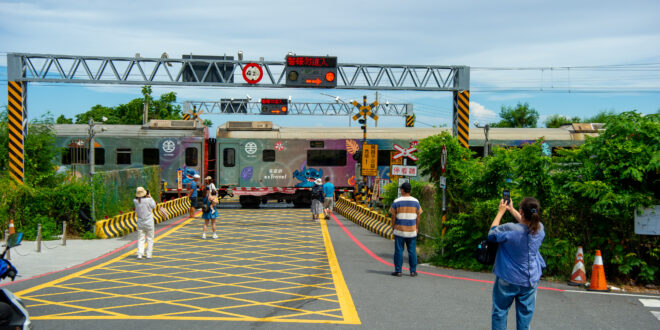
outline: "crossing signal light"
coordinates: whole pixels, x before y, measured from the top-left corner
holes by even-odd
[[[332,88],[337,86],[336,76],[337,72],[337,57],[325,56],[309,56],[287,55],[286,60],[285,72],[286,80],[285,85],[289,87],[305,87]]]
[[[367,126],[366,125],[366,119],[363,118],[358,120],[359,124],[361,124],[361,128],[362,130],[366,130]]]
[[[284,115],[288,114],[288,99],[261,99],[262,108],[260,113],[263,115]]]

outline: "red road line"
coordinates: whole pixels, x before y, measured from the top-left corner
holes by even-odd
[[[129,243],[128,243],[123,246],[116,249],[103,255],[83,263],[67,268],[50,272],[44,274],[38,275],[28,278],[0,284],[0,287],[12,284],[39,278],[42,277],[60,272],[79,268],[86,265],[90,264],[101,259],[116,253],[132,245],[136,244],[137,240],[135,240]],[[160,229],[153,234],[157,234],[181,222],[190,218],[191,217],[187,216]]]
[[[330,214],[334,220],[342,229],[346,233],[348,237],[352,239],[355,244],[359,246],[362,250],[373,258],[382,263],[391,267],[395,266],[391,263],[386,261],[381,258],[374,253],[357,239],[336,217],[334,214]],[[433,276],[459,280],[493,284],[495,282],[493,281],[476,279],[463,277],[459,277],[441,274],[422,271],[418,271],[418,273]],[[546,287],[538,287],[538,289],[543,290],[563,292],[566,290]],[[408,270],[409,268],[405,267],[401,268]]]

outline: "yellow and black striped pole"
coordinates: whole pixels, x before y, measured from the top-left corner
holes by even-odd
[[[414,127],[415,117],[414,115],[409,115],[411,116],[406,116],[406,127]]]
[[[19,183],[24,183],[24,101],[24,97],[25,87],[24,83],[15,81],[8,81],[8,130],[9,140],[8,144],[9,154],[9,168],[10,176]]]
[[[461,92],[454,92],[453,135],[458,137],[459,142],[463,147],[469,148],[469,92],[470,91],[466,90]]]

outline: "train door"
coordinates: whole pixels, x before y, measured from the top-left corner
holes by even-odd
[[[238,143],[219,143],[219,152],[218,181],[219,186],[239,185],[240,167],[238,163],[238,157],[237,153],[238,147]]]

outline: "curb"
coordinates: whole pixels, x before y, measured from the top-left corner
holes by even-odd
[[[118,237],[127,232],[132,232],[137,230],[137,220],[135,212],[133,211],[125,214],[118,215],[110,219],[101,220],[96,222],[95,229],[95,233],[98,238],[111,238]],[[177,199],[157,204],[153,214],[155,224],[156,223],[160,223],[172,218],[185,214],[189,210],[190,204],[188,197],[183,197]]]
[[[357,204],[341,196],[336,202],[335,209],[338,213],[359,225],[387,239],[393,240],[393,230],[390,224],[390,218],[373,211],[367,207]]]

